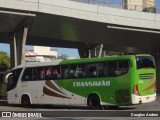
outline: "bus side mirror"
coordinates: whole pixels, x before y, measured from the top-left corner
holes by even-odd
[[[12,76],[12,73],[8,73],[5,77],[5,83],[8,83],[8,79],[11,74]]]

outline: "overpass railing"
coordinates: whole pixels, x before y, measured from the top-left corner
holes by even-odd
[[[159,13],[160,15],[160,7],[156,7],[156,9],[153,5],[153,7],[145,7],[144,9],[144,5],[140,4],[139,5],[127,4],[121,2],[124,0],[70,0],[73,1],[80,2],[90,4],[101,6],[111,7],[116,8],[122,9],[131,10],[142,12],[157,13]]]

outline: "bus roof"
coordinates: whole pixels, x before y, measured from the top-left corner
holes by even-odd
[[[63,60],[59,59],[55,59],[54,61],[50,62],[40,62],[28,63],[21,65],[19,65],[13,68],[14,69],[26,67],[30,67],[43,66],[57,65]]]
[[[152,56],[148,54],[138,54],[136,55],[125,55],[117,56],[119,55],[115,56],[110,56],[98,58],[83,58],[79,59],[65,60],[60,63],[60,65],[69,64],[83,63],[96,62],[102,62],[108,60],[118,60],[119,59],[120,60],[133,58],[135,56]]]
[[[85,63],[98,62],[102,62],[108,60],[117,60],[119,59],[120,60],[133,58],[132,57],[136,55],[120,55],[122,56],[110,56],[99,58],[85,58],[77,59],[67,60],[55,59],[54,61],[50,62],[41,62],[33,63],[29,63],[22,65],[17,66],[14,68],[13,69],[21,68],[26,67],[30,67],[43,66],[58,65],[73,64]],[[135,56],[151,56],[148,54],[139,54],[137,55]]]

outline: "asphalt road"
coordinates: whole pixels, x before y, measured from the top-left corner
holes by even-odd
[[[53,118],[57,120],[67,119],[68,120],[80,120],[78,119],[88,120],[92,119],[96,120],[103,119],[101,120],[111,119],[115,119],[124,120],[124,117],[131,120],[141,117],[141,119],[153,119],[153,117],[154,116],[158,115],[158,117],[154,117],[154,119],[160,120],[160,95],[158,95],[156,101],[150,103],[137,105],[129,106],[122,106],[117,109],[108,109],[108,108],[104,110],[91,110],[87,107],[73,106],[53,106],[49,105],[39,106],[33,106],[29,108],[25,108],[20,106],[21,105],[9,105],[4,101],[1,100],[0,103],[0,112],[1,110],[0,116],[2,116],[2,112],[7,111],[7,112],[11,112],[13,118],[14,116],[16,120],[17,119],[17,115],[20,115],[20,117],[24,117],[29,115],[32,117],[35,115],[32,116],[33,113],[37,113],[37,117],[39,118],[29,118],[30,119],[51,119]],[[8,118],[0,118],[1,119],[10,119]],[[22,118],[25,119],[29,119],[27,118]],[[42,116],[42,118],[39,117]]]

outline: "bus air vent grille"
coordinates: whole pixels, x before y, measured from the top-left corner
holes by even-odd
[[[146,74],[139,74],[139,79],[142,80],[149,80],[154,78],[154,73],[148,73]]]

